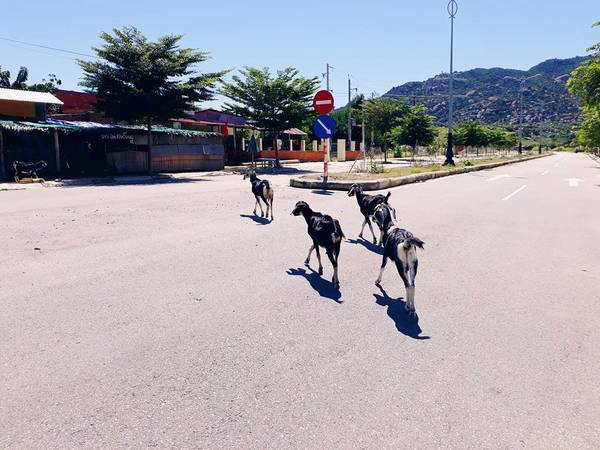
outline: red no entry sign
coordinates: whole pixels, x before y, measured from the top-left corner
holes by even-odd
[[[329,114],[334,108],[334,100],[333,95],[328,90],[322,90],[317,92],[313,100],[313,107],[318,114],[323,115]]]

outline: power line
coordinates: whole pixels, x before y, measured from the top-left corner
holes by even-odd
[[[58,48],[44,45],[17,40],[3,37],[0,37],[0,40],[36,47],[47,49],[60,52],[67,53],[75,55],[93,58],[97,58],[97,56],[79,52]]]

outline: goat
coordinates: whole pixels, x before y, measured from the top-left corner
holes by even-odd
[[[338,262],[342,238],[346,238],[341,228],[339,221],[327,215],[312,210],[308,204],[303,201],[298,201],[291,214],[295,216],[302,215],[306,221],[308,228],[308,233],[313,243],[309,250],[308,255],[304,263],[307,267],[310,262],[310,258],[313,250],[316,250],[319,266],[318,271],[319,275],[323,275],[323,269],[321,260],[319,247],[324,247],[334,269],[332,282],[337,290],[340,285],[338,275]]]
[[[356,196],[357,202],[359,206],[360,210],[364,217],[364,220],[359,237],[362,238],[365,225],[368,224],[373,236],[373,243],[376,244],[377,242],[370,219],[373,216],[376,206],[382,203],[387,203],[392,192],[388,192],[385,196],[380,194],[376,195],[368,195],[363,193],[363,187],[359,184],[353,184],[348,192],[348,196]]]
[[[38,179],[37,171],[40,171],[46,167],[47,167],[47,163],[42,160],[34,163],[14,161],[13,163],[14,175],[15,182],[19,183],[21,178],[24,176],[28,176],[32,178]]]
[[[392,208],[385,204],[381,204],[376,209],[373,217],[383,234],[384,248],[383,258],[380,270],[379,276],[375,282],[376,285],[380,285],[383,273],[387,263],[388,258],[395,262],[398,272],[404,283],[406,291],[406,303],[405,307],[411,314],[415,314],[414,295],[415,297],[415,280],[418,268],[417,247],[423,249],[424,242],[416,237],[410,232],[395,225],[391,218],[393,214]]]
[[[395,209],[387,203],[379,203],[375,208],[373,218],[380,231],[380,237],[378,245],[383,245],[385,232],[392,226],[397,225],[396,220],[396,213]],[[377,215],[377,220],[374,219]]]
[[[253,213],[256,215],[256,205],[260,206],[261,213],[261,217],[268,217],[270,209],[271,215],[271,221],[273,221],[273,190],[268,180],[262,180],[257,177],[254,170],[249,170],[244,174],[243,179],[250,179],[252,193],[254,194],[256,201]],[[261,198],[267,207],[266,214],[264,214],[262,206],[260,202]]]

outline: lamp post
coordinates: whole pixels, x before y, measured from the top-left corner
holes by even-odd
[[[503,78],[514,80],[520,82],[519,95],[519,127],[518,132],[519,138],[518,155],[522,154],[522,136],[523,132],[522,128],[523,118],[523,98],[524,86],[525,82],[531,79],[541,76],[539,73],[528,77],[518,78],[510,76],[506,76]]]
[[[447,6],[447,10],[449,14],[451,23],[450,44],[450,63],[449,86],[449,105],[448,128],[448,136],[446,158],[444,165],[454,165],[453,156],[454,156],[453,149],[453,109],[454,105],[453,90],[453,27],[454,19],[458,10],[458,6],[456,0],[450,0]]]

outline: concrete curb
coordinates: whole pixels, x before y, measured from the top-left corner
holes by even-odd
[[[489,169],[505,165],[517,163],[545,157],[551,155],[549,154],[526,157],[518,160],[495,162],[469,167],[414,174],[405,176],[363,181],[359,180],[329,181],[325,183],[321,180],[308,178],[307,176],[294,178],[290,179],[290,186],[299,188],[310,189],[318,189],[339,190],[348,191],[353,184],[358,184],[362,185],[365,191],[385,189],[402,185],[414,183],[442,177]]]

